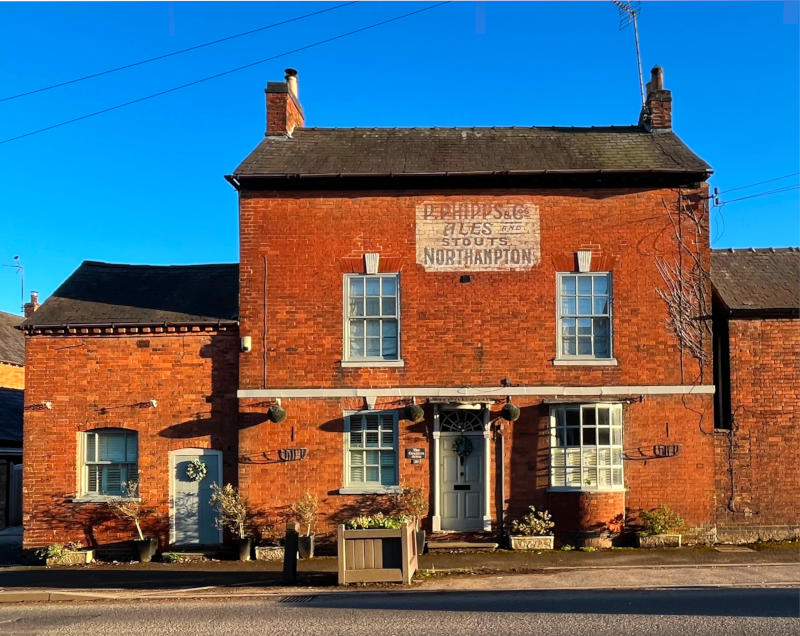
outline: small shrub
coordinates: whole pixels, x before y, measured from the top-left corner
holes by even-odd
[[[545,510],[541,510],[537,511],[534,506],[529,506],[529,512],[520,519],[512,521],[512,534],[526,536],[539,536],[548,535],[554,526],[549,511]]]
[[[352,519],[346,523],[347,527],[353,529],[399,529],[410,520],[406,515],[390,516],[384,515],[382,512],[372,516],[363,516]]]
[[[307,491],[300,500],[294,503],[291,507],[299,523],[306,526],[306,536],[310,536],[319,512],[319,499]]]
[[[67,553],[72,552],[79,551],[84,548],[83,544],[79,542],[71,542],[65,545],[60,543],[51,544],[44,548],[39,549],[35,551],[36,556],[41,559],[44,560],[50,559],[57,563],[65,560]]]
[[[107,503],[116,517],[122,520],[133,522],[138,533],[139,540],[144,540],[144,536],[140,524],[141,517],[143,512],[141,502],[139,498],[139,483],[135,480],[122,483],[123,496],[110,498]]]
[[[593,552],[597,549],[595,547],[589,546],[585,546],[578,549],[583,552]]]
[[[683,519],[678,514],[665,504],[661,504],[660,506],[649,511],[643,511],[639,514],[642,521],[642,532],[647,535],[664,534],[668,534],[679,530],[684,527],[685,523]]]
[[[560,549],[563,551],[571,551],[575,549],[572,545],[568,544],[564,544]]]
[[[401,486],[400,492],[393,495],[393,501],[395,514],[413,519],[415,524],[415,528],[419,529],[420,520],[429,513],[429,500],[425,495],[423,489]]]
[[[250,512],[247,504],[238,489],[229,484],[221,488],[214,482],[211,486],[212,493],[210,500],[211,505],[217,510],[218,516],[216,522],[218,526],[227,528],[239,538],[244,539],[246,535],[245,528]]]

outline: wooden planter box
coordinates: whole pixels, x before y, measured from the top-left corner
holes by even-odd
[[[644,535],[637,532],[638,546],[643,548],[681,547],[681,534],[664,534]]]
[[[47,567],[63,565],[78,565],[91,563],[94,559],[95,553],[95,549],[86,549],[88,550],[70,551],[66,551],[63,556],[56,558],[47,558],[46,563]]]
[[[410,584],[412,577],[418,566],[416,535],[412,524],[407,524],[399,529],[377,529],[355,530],[346,529],[344,525],[339,525],[337,535],[338,571],[338,581],[341,586],[350,583],[387,582],[397,582]]]
[[[515,550],[553,550],[554,546],[554,535],[534,536],[519,536],[511,535],[510,540],[511,548]]]
[[[255,546],[255,554],[256,560],[267,561],[284,561],[284,548],[281,546]]]

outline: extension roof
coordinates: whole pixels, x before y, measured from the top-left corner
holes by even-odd
[[[800,248],[738,249],[713,250],[711,256],[711,280],[717,294],[727,308],[733,312],[758,313],[777,311],[795,313],[800,309]]]
[[[78,268],[45,302],[33,315],[22,323],[23,329],[87,325],[94,326],[113,325],[193,325],[227,323],[235,323],[238,315],[238,264],[181,265],[160,266],[115,264],[85,260]]]
[[[16,328],[25,319],[20,316],[4,312],[0,312],[0,362],[4,362],[19,365],[24,365],[25,353],[25,348],[24,335]]]
[[[291,179],[359,178],[492,177],[516,178],[615,175],[629,179],[636,175],[669,177],[676,182],[703,181],[711,174],[711,167],[697,156],[671,131],[648,132],[639,126],[581,128],[555,127],[418,128],[297,128],[290,136],[267,136],[236,169],[232,177],[242,184],[245,180],[276,181]]]
[[[20,389],[0,388],[0,441],[5,442],[22,442],[24,397],[24,392]]]

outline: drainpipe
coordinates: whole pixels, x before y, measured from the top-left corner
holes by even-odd
[[[505,531],[506,490],[505,461],[505,441],[503,433],[502,424],[497,424],[497,432],[499,436],[500,447],[499,452],[499,460],[498,464],[500,468],[501,486],[501,490],[500,494],[501,498],[500,523],[500,537],[504,537]]]

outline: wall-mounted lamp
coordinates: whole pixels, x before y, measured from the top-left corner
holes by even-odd
[[[252,349],[252,336],[244,336],[240,338],[240,348],[241,352],[245,353],[249,353]]]

